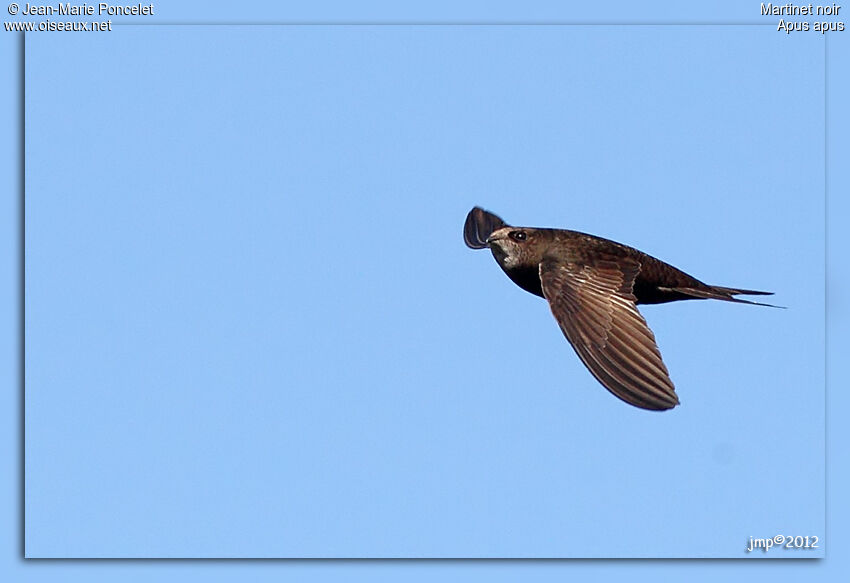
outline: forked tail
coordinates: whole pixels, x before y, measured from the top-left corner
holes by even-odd
[[[785,309],[785,307],[733,297],[737,295],[773,295],[773,292],[769,292],[716,286],[707,286],[704,288],[684,287],[666,288],[659,288],[681,293],[695,298],[704,299],[715,299],[725,301]]]

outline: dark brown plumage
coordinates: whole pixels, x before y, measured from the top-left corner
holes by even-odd
[[[772,295],[766,292],[708,285],[672,266],[633,248],[603,238],[568,230],[515,227],[506,224],[496,215],[475,206],[468,215],[464,227],[464,242],[472,249],[490,248],[497,262],[512,281],[525,290],[546,299],[562,331],[588,369],[614,395],[637,407],[653,410],[665,410],[676,406],[679,401],[652,332],[636,307],[640,304],[653,304],[690,299],[712,299],[760,305],[767,305],[733,297],[739,294]]]

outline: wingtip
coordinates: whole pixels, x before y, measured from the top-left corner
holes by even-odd
[[[671,410],[681,404],[678,397],[674,392],[671,396],[676,400],[672,401],[653,401],[652,403],[636,401],[632,399],[626,399],[612,391],[613,394],[625,402],[639,409],[657,412],[662,412]]]
[[[464,225],[463,235],[465,244],[472,249],[482,249],[488,246],[486,239],[492,232],[504,226],[504,222],[500,217],[481,208],[476,206],[471,209],[466,218]]]

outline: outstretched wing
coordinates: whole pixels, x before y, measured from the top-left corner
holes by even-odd
[[[468,213],[464,227],[464,240],[467,246],[474,249],[479,249],[487,247],[486,239],[496,230],[507,225],[503,222],[501,218],[494,214],[484,210],[479,207],[475,207]]]
[[[654,335],[637,309],[632,287],[641,265],[636,261],[619,257],[615,260],[595,259],[587,264],[568,263],[547,256],[541,263],[539,269],[543,292],[561,329],[581,359],[595,377],[615,396],[637,407],[654,410],[665,410],[674,407],[679,402],[655,341]]]

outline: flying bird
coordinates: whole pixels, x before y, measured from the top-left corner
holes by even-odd
[[[511,280],[524,290],[546,299],[563,333],[582,361],[598,381],[615,396],[636,407],[651,410],[666,410],[675,407],[679,401],[653,334],[637,308],[638,304],[656,304],[689,299],[709,299],[776,307],[735,297],[739,295],[773,295],[768,292],[708,285],[664,262],[628,246],[596,236],[569,230],[510,226],[494,214],[475,206],[469,213],[464,224],[464,242],[472,249],[489,248],[499,265]]]

